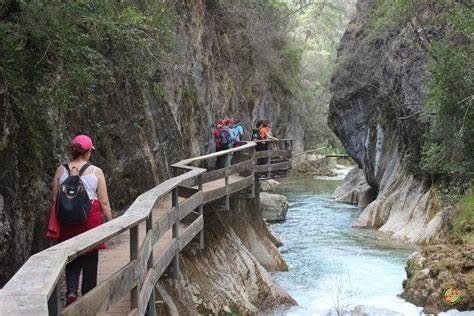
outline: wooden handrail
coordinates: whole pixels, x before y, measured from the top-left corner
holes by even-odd
[[[245,150],[256,146],[256,143],[253,141],[249,142],[244,142],[244,144],[237,147],[208,154],[196,157],[194,157],[182,160],[170,166],[175,167],[187,169],[193,169],[194,167],[188,165],[193,162],[215,158],[229,154]]]
[[[103,311],[124,297],[127,293],[131,293],[131,304],[139,313],[143,313],[147,305],[153,315],[154,285],[171,262],[174,268],[170,273],[175,274],[179,268],[178,253],[199,234],[199,247],[203,248],[203,204],[221,197],[226,197],[226,208],[229,208],[229,195],[251,187],[251,196],[255,195],[254,174],[258,172],[271,172],[271,153],[268,153],[268,165],[255,166],[255,150],[256,142],[243,142],[239,147],[182,160],[171,166],[176,169],[183,169],[185,173],[169,179],[140,195],[122,216],[31,256],[25,263],[0,291],[0,315],[38,315],[59,314],[61,310],[59,298],[58,280],[68,262],[126,231],[130,230],[130,262],[109,278],[64,310],[63,314],[77,314],[78,310],[96,313]],[[190,163],[219,157],[226,156],[227,163],[221,178],[225,178],[225,186],[214,190],[214,194],[203,193],[203,177],[207,170],[203,168],[191,166]],[[153,260],[153,247],[171,227],[173,231],[173,238],[166,249],[156,261]],[[172,207],[162,216],[156,219],[152,219],[153,209],[159,200],[172,192]],[[231,156],[236,153],[251,150],[247,160],[232,165]],[[238,178],[238,182],[230,182],[230,175],[241,172],[246,166],[251,173]],[[146,221],[146,234],[141,246],[138,237],[138,226]],[[273,142],[284,144],[290,156],[294,141],[285,139]],[[182,231],[179,227],[180,222],[191,215],[192,222]],[[292,164],[279,162],[274,164],[277,170],[287,170]],[[179,187],[183,187],[186,196],[185,201],[179,201]],[[184,188],[187,183],[192,180],[197,185],[193,188]],[[281,149],[277,153],[286,154]]]

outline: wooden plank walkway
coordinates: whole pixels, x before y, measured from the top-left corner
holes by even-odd
[[[109,278],[123,267],[129,263],[130,257],[130,236],[128,231],[119,235],[107,244],[107,248],[99,252],[98,284],[100,284]],[[170,228],[164,236],[156,244],[153,248],[154,259],[157,260],[168,248],[172,241],[172,232]],[[106,315],[116,316],[121,315],[127,315],[130,311],[130,298],[126,297],[107,311]],[[171,194],[161,201],[153,211],[152,216],[154,222],[166,214],[171,207]],[[225,187],[225,179],[222,178],[203,184],[203,193],[209,193]],[[146,224],[144,222],[139,225],[139,244],[141,245],[145,237],[146,231]],[[245,179],[244,177],[234,174],[229,176],[229,184],[235,184]],[[180,223],[180,231],[184,231],[188,225]],[[185,199],[180,197],[179,202],[182,203]]]
[[[150,307],[150,315],[154,315],[155,284],[168,271],[168,277],[175,277],[179,269],[178,254],[188,245],[192,245],[200,249],[204,248],[203,231],[204,227],[203,206],[208,203],[223,198],[226,211],[230,209],[230,195],[238,192],[247,191],[248,197],[255,198],[255,176],[264,173],[268,179],[276,171],[290,170],[293,145],[293,140],[279,140],[266,152],[255,152],[256,142],[242,142],[238,147],[202,156],[185,159],[170,166],[178,174],[140,195],[123,215],[93,229],[31,256],[27,261],[0,291],[0,315],[104,315],[145,314],[147,307]],[[109,248],[99,253],[98,285],[74,303],[64,308],[60,296],[62,286],[58,283],[67,262],[94,248],[102,242],[107,242]],[[225,168],[212,171],[197,167],[204,162],[218,157],[225,157]],[[265,158],[266,165],[255,165],[259,157]]]
[[[130,236],[129,232],[124,232],[116,237],[108,244],[106,249],[99,252],[98,284],[100,284],[109,278],[130,262]],[[126,297],[118,303],[113,306],[105,315],[127,315],[130,311],[130,298]],[[164,236],[157,243],[154,247],[154,258],[156,259],[162,255],[172,240],[171,228],[169,229]],[[169,196],[154,209],[152,215],[154,221],[164,215],[171,207],[171,197]],[[145,237],[146,229],[146,223],[144,222],[139,225],[139,245],[141,245]]]

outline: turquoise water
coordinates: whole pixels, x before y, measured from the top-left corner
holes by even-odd
[[[361,212],[358,208],[345,204],[335,202],[329,197],[340,182],[332,180],[318,180],[312,177],[291,177],[279,180],[281,184],[276,192],[287,196],[290,206],[286,222],[271,224],[270,229],[285,243],[280,249],[289,267],[289,272],[275,272],[274,276],[278,283],[295,298],[299,305],[286,313],[290,315],[322,315],[335,314],[335,305],[341,311],[350,311],[357,307],[370,315],[419,315],[421,309],[399,298],[397,294],[402,292],[402,281],[405,277],[404,265],[407,257],[417,249],[397,243],[372,230],[351,228],[351,225]]]

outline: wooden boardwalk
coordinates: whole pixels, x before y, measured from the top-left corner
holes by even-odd
[[[127,231],[115,237],[107,246],[107,248],[99,252],[98,284],[102,283],[116,273],[130,261],[130,235]],[[172,242],[172,231],[170,228],[153,248],[154,261],[159,260],[169,247]],[[129,313],[131,309],[130,301],[130,297],[126,297],[119,302],[111,307],[105,314],[114,316],[125,315]],[[159,202],[159,203],[152,213],[152,218],[159,218],[165,215],[171,208],[171,195]],[[206,195],[225,187],[225,179],[219,179],[203,184],[203,193]],[[139,245],[141,246],[145,238],[146,228],[146,224],[142,223],[139,227]],[[245,179],[244,177],[237,175],[231,175],[229,178],[229,184],[235,184]],[[190,225],[180,224],[180,230],[184,230]],[[180,198],[179,201],[184,202],[185,198]]]
[[[244,142],[238,147],[207,155],[186,159],[171,166],[177,175],[161,183],[138,197],[124,214],[102,225],[31,256],[28,260],[0,291],[0,315],[95,315],[99,314],[118,315],[155,315],[155,284],[164,275],[174,278],[179,271],[178,253],[188,246],[204,248],[203,232],[204,226],[203,205],[223,198],[225,209],[229,210],[230,194],[246,191],[250,197],[255,197],[255,182],[258,174],[264,174],[269,177],[277,172],[285,172],[291,168],[292,140],[281,140],[271,144],[270,150],[255,152],[256,142]],[[94,248],[104,241],[109,246],[99,253],[98,285],[71,305],[64,307],[60,296],[61,290],[59,280],[67,263]],[[225,168],[209,171],[198,166],[220,156],[225,158]],[[256,165],[257,159],[266,163]]]

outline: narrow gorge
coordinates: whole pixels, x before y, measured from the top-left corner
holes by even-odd
[[[376,229],[404,242],[426,245],[421,252],[410,257],[406,268],[407,274],[402,297],[424,308],[425,313],[434,313],[453,308],[441,299],[445,290],[453,286],[462,293],[463,299],[453,307],[462,310],[472,310],[474,306],[474,249],[471,226],[474,214],[472,199],[472,154],[473,112],[469,110],[472,99],[472,63],[472,6],[459,1],[429,1],[417,3],[407,1],[392,5],[387,1],[358,1],[356,13],[341,41],[336,68],[332,78],[333,96],[330,103],[329,124],[358,166],[335,193],[336,200],[355,204],[365,208],[353,225],[359,227]],[[458,202],[464,194],[464,202]]]
[[[433,314],[460,315],[474,311],[474,196],[472,191],[474,166],[473,53],[473,6],[469,1],[453,0],[132,0],[36,1],[0,0],[0,196],[0,308],[2,312],[2,288],[31,256],[50,247],[46,234],[54,172],[59,164],[69,160],[68,143],[76,133],[91,135],[95,148],[91,160],[104,171],[114,217],[120,217],[141,194],[185,172],[172,165],[186,158],[202,156],[216,150],[215,144],[223,140],[214,133],[220,119],[239,119],[244,127],[243,140],[269,142],[260,129],[252,131],[261,120],[268,121],[273,135],[286,143],[280,149],[276,140],[267,155],[254,156],[263,148],[253,142],[256,150],[225,156],[227,165],[220,170],[215,158],[194,161],[194,167],[207,169],[210,178],[222,171],[228,201],[200,202],[205,248],[184,247],[178,256],[179,274],[164,273],[152,291],[158,314],[202,315],[404,315]],[[227,191],[231,173],[252,178],[256,191]],[[273,193],[277,193],[285,211],[270,219]],[[287,163],[293,174],[280,174],[271,168],[271,160],[276,164]],[[186,190],[202,191],[202,173]],[[263,182],[264,178],[283,176],[274,187]],[[170,205],[179,214],[176,201],[183,198],[175,190]],[[172,239],[182,219],[173,214]],[[352,283],[357,293],[346,293],[345,287]],[[110,239],[110,252],[118,246]],[[366,290],[367,282],[379,283]]]

